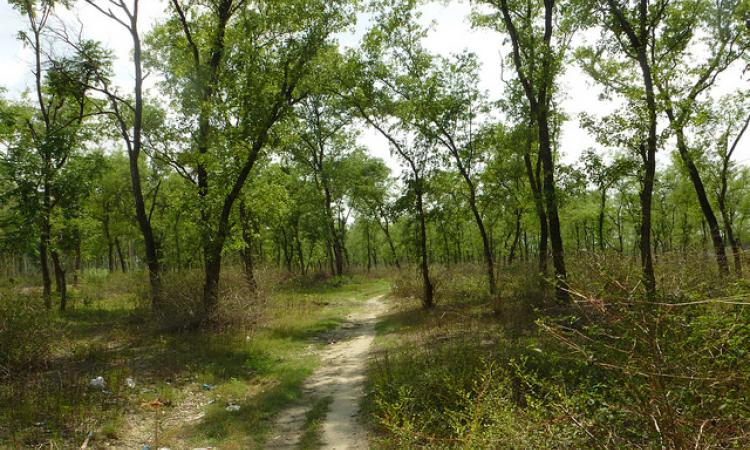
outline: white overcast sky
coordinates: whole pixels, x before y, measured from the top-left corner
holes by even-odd
[[[468,50],[476,53],[482,63],[481,78],[481,88],[487,91],[490,99],[499,98],[502,91],[501,70],[501,59],[510,49],[503,45],[503,37],[497,33],[471,27],[468,18],[471,8],[468,1],[455,1],[430,3],[421,7],[425,23],[434,22],[435,26],[424,43],[425,47],[432,52],[447,55]],[[562,105],[570,118],[563,128],[560,147],[563,162],[574,162],[585,149],[596,145],[592,137],[579,127],[577,116],[581,111],[606,113],[608,107],[597,98],[601,90],[576,67],[570,67],[563,78]],[[8,90],[7,94],[15,98],[31,86],[30,51],[24,48],[17,38],[18,31],[24,29],[27,23],[6,1],[0,0],[0,86]],[[75,24],[75,16],[79,17],[84,26],[84,34],[88,37],[102,41],[106,47],[114,51],[117,59],[115,67],[116,81],[124,87],[132,87],[131,44],[129,36],[120,26],[102,16],[92,8],[81,3],[73,11],[59,14],[63,20]],[[366,130],[360,139],[361,143],[368,147],[373,155],[383,158],[395,171],[400,165],[390,156],[387,143],[374,131]],[[166,2],[162,0],[141,0],[140,28],[144,32],[163,16]],[[748,78],[737,68],[721,77],[715,91],[716,95],[728,93],[741,86],[748,87]],[[355,32],[340,35],[340,39],[344,45],[354,45],[367,25],[366,19],[360,21]],[[735,159],[745,163],[750,162],[750,136],[744,140]]]

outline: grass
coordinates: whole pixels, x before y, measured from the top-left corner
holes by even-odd
[[[747,406],[750,330],[747,305],[712,304],[712,299],[747,299],[750,291],[747,279],[721,278],[708,269],[710,263],[698,256],[661,255],[658,267],[660,286],[658,303],[648,302],[639,293],[639,267],[614,255],[593,255],[572,260],[570,281],[576,301],[565,306],[554,302],[551,287],[543,288],[528,267],[509,267],[501,273],[501,292],[495,300],[483,294],[483,273],[472,266],[434,269],[446,282],[436,291],[437,307],[427,312],[420,307],[418,277],[405,272],[393,284],[390,312],[377,324],[376,356],[370,365],[364,411],[372,429],[374,449],[417,448],[508,449],[609,448],[750,448],[750,410]]]
[[[224,449],[260,448],[269,435],[275,414],[302,396],[301,384],[318,365],[317,349],[323,344],[316,337],[334,329],[365,299],[387,291],[389,285],[382,281],[353,277],[347,279],[308,284],[296,283],[278,288],[269,296],[255,325],[250,328],[229,327],[213,331],[165,332],[149,325],[135,306],[135,300],[114,292],[110,297],[77,304],[76,309],[62,315],[55,314],[53,328],[55,345],[45,369],[32,371],[17,380],[0,385],[0,447],[45,446],[71,447],[80,445],[89,433],[93,434],[90,446],[101,446],[105,441],[129,448],[139,448],[145,444],[175,448],[212,446]],[[315,404],[305,432],[305,444],[314,446],[317,427],[328,406],[323,400]],[[101,375],[107,383],[107,392],[88,388],[88,380]],[[135,380],[137,386],[133,390],[125,385],[128,378]],[[240,410],[228,411],[227,405],[238,405]]]
[[[321,438],[322,426],[324,420],[332,402],[332,398],[328,397],[323,397],[315,401],[306,416],[305,425],[302,436],[298,445],[299,450],[311,450],[319,448],[322,444]]]

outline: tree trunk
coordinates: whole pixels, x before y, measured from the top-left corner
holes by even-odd
[[[524,161],[526,168],[527,175],[532,192],[536,211],[540,227],[539,235],[538,256],[538,271],[543,276],[547,276],[548,231],[548,227],[546,214],[542,200],[541,192],[538,181],[538,177],[534,173],[532,166],[530,153],[527,151],[524,155]],[[529,147],[531,147],[531,140],[529,140]],[[536,167],[539,168],[539,163]],[[539,172],[537,169],[537,175]]]
[[[180,241],[180,237],[179,233],[180,227],[181,211],[177,213],[173,229],[175,251],[176,257],[176,265],[177,271],[181,271],[183,267],[182,259],[182,255]]]
[[[326,212],[330,239],[332,245],[334,261],[334,275],[339,276],[343,276],[344,257],[341,243],[337,229],[336,231],[335,219],[333,215],[332,202],[332,196],[326,182],[324,184],[325,212]]]
[[[423,203],[422,181],[420,177],[415,177],[416,190],[416,202],[419,224],[419,245],[421,256],[421,269],[423,281],[423,307],[430,310],[434,305],[434,289],[430,279],[427,248],[427,236],[426,221]]]
[[[389,225],[388,220],[384,218],[383,222],[378,221],[386,237],[396,268],[400,271],[401,269],[400,263],[393,240],[390,233]]]
[[[50,252],[55,274],[56,288],[60,301],[60,311],[65,311],[67,306],[67,294],[66,275],[58,253],[55,249]]]
[[[521,210],[517,208],[516,210],[515,233],[513,242],[512,242],[508,257],[508,263],[509,265],[513,263],[515,256],[516,250],[518,246],[520,240],[521,230]]]
[[[245,202],[241,201],[239,205],[239,213],[242,232],[242,236],[244,247],[241,251],[243,262],[244,273],[248,287],[252,293],[257,293],[257,283],[254,274],[253,247],[253,238],[249,224],[249,215],[246,209]]]
[[[476,194],[474,186],[466,175],[465,177],[470,188],[469,203],[476,223],[479,230],[482,242],[488,282],[488,288],[490,295],[494,296],[497,292],[494,264],[494,259],[487,232],[482,218],[476,203]]]
[[[605,214],[607,192],[607,188],[601,188],[600,195],[600,207],[598,219],[598,232],[599,248],[602,253],[605,251],[604,230]]]
[[[135,99],[132,143],[129,147],[128,154],[132,188],[136,213],[136,218],[144,240],[146,259],[149,275],[152,308],[157,310],[160,306],[161,274],[159,255],[159,245],[155,238],[149,215],[147,213],[141,182],[139,162],[142,145],[143,107],[143,94],[142,51],[140,37],[137,26],[137,14],[133,14],[131,22],[131,36],[133,43],[133,49],[135,77],[135,84],[134,91]],[[129,143],[128,132],[128,126],[123,121],[121,125],[125,140]]]
[[[548,117],[545,104],[538,113],[537,125],[539,133],[539,157],[542,161],[543,171],[543,191],[549,225],[550,240],[552,245],[552,253],[556,279],[556,298],[561,302],[569,302],[569,295],[567,291],[567,276],[565,264],[563,242],[559,218],[554,177],[554,167],[548,123]]]
[[[469,205],[473,215],[481,237],[483,248],[483,253],[486,266],[486,270],[488,282],[488,288],[490,295],[495,295],[497,291],[495,276],[494,262],[494,258],[485,225],[477,205],[476,190],[475,185],[470,176],[469,171],[465,166],[459,154],[458,149],[450,147],[451,153],[454,157],[458,168],[469,190]]]
[[[306,274],[304,255],[301,240],[299,236],[299,226],[298,222],[295,226],[295,240],[294,240],[296,248],[298,261],[302,275]]]
[[[115,248],[117,252],[118,260],[119,258],[122,273],[126,273],[127,271],[127,262],[122,250],[122,246],[121,246],[119,238],[115,237],[117,238],[114,238]]]
[[[214,249],[219,246],[214,246],[206,256],[204,272],[203,305],[204,310],[202,320],[205,322],[211,322],[216,320],[218,315],[219,297],[219,284],[221,268],[221,246],[218,252]]]
[[[741,248],[737,240],[734,235],[731,219],[727,216],[723,219],[727,238],[732,249],[734,262],[735,270],[737,277],[742,277],[742,253]]]
[[[724,245],[724,242],[718,221],[708,199],[705,188],[697,168],[689,152],[685,139],[681,125],[677,124],[671,108],[667,108],[667,114],[676,132],[678,151],[682,160],[685,165],[697,196],[702,213],[709,227],[711,238],[713,245],[716,259],[720,274],[725,275],[729,274],[729,267]]]
[[[651,69],[648,59],[646,42],[642,42],[640,46],[633,45],[637,48],[637,58],[642,74],[648,114],[648,135],[645,147],[641,144],[641,154],[644,165],[644,171],[642,189],[640,193],[641,213],[640,241],[639,245],[643,275],[647,296],[652,301],[656,296],[656,282],[651,245],[653,192],[655,180],[657,142],[657,109]],[[648,39],[648,36],[641,36],[641,39]]]
[[[74,263],[73,286],[77,287],[79,282],[79,276],[81,275],[82,267],[81,242],[80,237],[81,236],[77,236],[76,239],[75,250]]]
[[[108,243],[108,271],[110,274],[114,272],[114,267],[115,263],[114,258],[114,245],[110,240]]]
[[[48,245],[49,239],[43,234],[40,243],[40,267],[42,276],[43,290],[43,298],[46,309],[52,309],[51,290],[51,282],[48,259]]]
[[[365,221],[366,250],[367,252],[367,272],[370,273],[372,266],[372,261],[371,238],[369,230],[369,223]]]
[[[624,247],[623,232],[621,212],[622,206],[618,204],[617,221],[618,245],[618,251],[621,255],[624,251]]]

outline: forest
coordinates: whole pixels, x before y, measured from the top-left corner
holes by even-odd
[[[0,448],[245,449],[253,448],[514,449],[540,448],[750,449],[750,149],[750,1],[737,0],[7,0],[3,33],[24,65],[23,88],[0,85]],[[435,39],[461,39],[440,33],[432,17],[457,4],[466,10],[465,28],[481,32],[498,65],[468,45],[462,52],[436,51]],[[124,56],[88,32],[95,27],[123,37]]]

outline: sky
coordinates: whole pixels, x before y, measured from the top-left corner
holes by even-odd
[[[423,22],[435,24],[423,44],[429,51],[446,56],[468,50],[476,54],[481,62],[480,85],[491,100],[501,97],[503,88],[501,60],[511,51],[501,34],[483,29],[473,29],[468,21],[471,7],[467,1],[454,0],[424,4],[421,8]],[[597,145],[593,137],[580,127],[577,116],[582,112],[606,113],[613,108],[600,100],[601,89],[576,66],[570,66],[562,77],[561,106],[570,118],[563,127],[560,142],[561,160],[566,163],[574,163],[583,151]],[[18,31],[24,29],[28,23],[4,0],[0,1],[0,86],[6,88],[8,96],[17,97],[32,85],[31,53],[17,38]],[[130,36],[121,26],[104,17],[90,6],[77,1],[78,5],[71,11],[60,12],[60,19],[77,27],[79,19],[83,24],[85,36],[100,41],[115,54],[115,82],[128,89],[132,86],[133,75]],[[358,141],[368,148],[372,155],[382,158],[397,173],[401,164],[390,155],[387,141],[372,130],[364,130]],[[140,28],[143,33],[163,17],[166,4],[165,0],[141,0]],[[739,67],[720,77],[713,95],[726,94],[741,86],[748,87],[748,76],[742,74]],[[363,16],[353,31],[341,32],[338,37],[342,45],[353,46],[367,27],[367,19]],[[740,145],[734,160],[750,165],[750,135]],[[663,161],[668,160],[668,153],[664,152],[659,158]],[[513,69],[505,67],[506,72]]]

